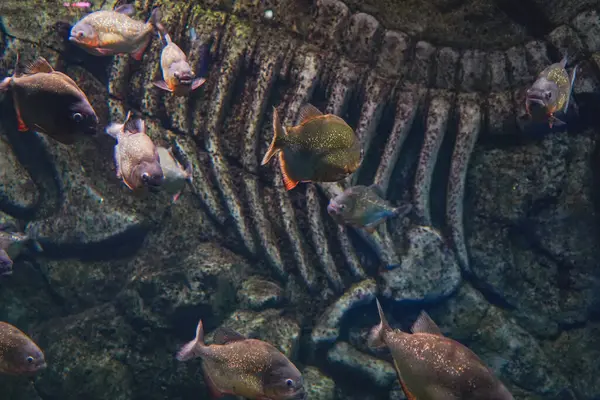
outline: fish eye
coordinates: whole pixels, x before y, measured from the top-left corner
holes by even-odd
[[[142,179],[144,182],[148,182],[150,178],[150,175],[146,172],[145,171],[142,175]]]
[[[294,383],[292,379],[288,379],[286,380],[286,384],[288,387],[292,387],[294,384]]]
[[[34,360],[35,359],[31,356],[28,356],[26,359],[26,361],[30,364],[32,364]]]
[[[346,209],[346,205],[344,204],[340,204],[339,207],[340,210],[343,211]]]
[[[82,114],[80,113],[74,113],[72,116],[73,120],[77,123],[82,122],[84,118]]]
[[[545,94],[546,99],[550,99],[552,96],[552,92],[550,91],[546,91]]]
[[[85,37],[85,33],[83,31],[79,31],[78,33],[77,31],[76,37],[80,39]]]

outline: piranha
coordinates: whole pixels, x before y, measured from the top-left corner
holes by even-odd
[[[42,351],[31,338],[30,338],[23,332],[14,326],[8,323],[0,321],[0,373],[11,375],[23,375],[30,376],[47,367],[44,355]]]
[[[567,113],[573,85],[576,77],[577,66],[574,67],[570,77],[565,68],[567,63],[567,58],[566,54],[559,63],[555,63],[546,68],[539,74],[537,79],[527,91],[526,96],[526,110],[528,115],[532,117],[532,120],[548,122],[549,127],[565,125],[566,124],[553,114],[560,111]]]
[[[206,80],[205,78],[197,78],[194,72],[188,62],[187,57],[183,51],[171,40],[170,35],[166,32],[164,39],[166,44],[161,53],[161,66],[163,81],[157,81],[153,83],[157,87],[170,92],[176,96],[184,96],[189,95],[191,91],[195,90],[204,84]],[[196,41],[197,37],[194,29],[192,27],[190,34],[192,38],[192,42]]]
[[[17,257],[21,252],[29,239],[28,236],[20,233],[13,232],[9,224],[0,224],[0,276],[11,275],[13,263],[12,259]]]
[[[141,60],[144,52],[148,45],[154,32],[164,30],[160,22],[161,13],[159,8],[155,8],[146,23],[129,17],[136,12],[132,4],[124,4],[110,11],[105,10],[97,11],[87,15],[79,21],[71,28],[69,40],[90,54],[98,56],[109,56],[119,54],[131,54],[135,60]]]
[[[193,185],[192,166],[190,162],[185,169],[182,166],[174,156],[171,149],[158,146],[157,148],[160,160],[160,164],[163,174],[164,179],[161,187],[168,193],[173,195],[173,204],[177,201],[181,194],[186,183],[188,182]]]
[[[16,231],[18,230],[10,223],[0,224],[0,276],[12,275],[13,260],[21,254],[28,243],[33,243],[36,250],[43,251],[42,247],[38,242],[27,235]]]
[[[121,179],[129,189],[135,192],[139,192],[142,188],[148,188],[152,190],[158,189],[163,182],[163,172],[160,163],[159,153],[157,148],[151,139],[146,133],[145,124],[143,120],[139,118],[134,118],[130,110],[127,115],[123,124],[113,123],[106,128],[106,133],[117,140],[114,150],[114,157],[117,173],[116,171],[117,178]]]
[[[306,396],[302,375],[292,362],[288,359],[271,344],[257,339],[248,339],[237,332],[223,327],[217,329],[214,336],[215,344],[205,345],[202,321],[197,324],[196,338],[183,346],[176,356],[179,361],[184,361],[199,357],[203,362],[203,369],[206,382],[214,398],[222,397],[226,394],[240,396],[253,400],[304,400]]]
[[[24,132],[31,130],[43,133],[64,144],[73,144],[78,135],[95,135],[98,118],[86,95],[70,77],[63,73],[54,70],[47,61],[41,57],[22,70],[19,66],[19,57],[17,54],[14,76],[5,78],[0,84],[0,92],[11,90],[18,126],[18,130]]]
[[[266,165],[274,155],[278,154],[281,169],[285,186],[288,191],[297,186],[299,182],[335,182],[343,179],[358,169],[361,162],[363,153],[359,139],[353,130],[342,118],[331,114],[325,115],[311,104],[306,104],[300,111],[300,125],[284,128],[280,121],[277,109],[273,108],[273,120],[274,138],[260,165]]]
[[[400,384],[408,400],[446,400],[450,399],[473,400],[513,400],[513,396],[502,383],[477,355],[460,343],[444,336],[439,328],[426,312],[422,311],[412,328],[412,334],[392,329],[386,320],[378,300],[376,300],[381,322],[370,331],[369,342],[370,347],[387,347],[391,352]]]
[[[366,186],[358,185],[347,189],[342,193],[331,199],[327,207],[327,211],[338,224],[346,224],[363,229],[372,234],[377,227],[391,217],[408,214],[412,207],[409,203],[396,208],[390,205],[387,201],[383,199],[384,194],[381,188],[377,185]]]

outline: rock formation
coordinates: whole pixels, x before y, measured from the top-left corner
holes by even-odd
[[[20,221],[44,249],[17,257],[12,277],[0,281],[0,317],[29,333],[46,352],[49,368],[32,382],[0,378],[12,400],[91,399],[195,399],[206,394],[198,363],[179,364],[172,356],[180,344],[190,339],[200,316],[209,332],[222,323],[273,342],[304,370],[312,400],[400,398],[388,362],[364,346],[367,329],[378,322],[373,297],[381,298],[399,326],[406,328],[420,309],[426,309],[447,334],[473,348],[505,382],[517,399],[592,399],[600,397],[600,365],[596,361],[600,275],[598,256],[596,114],[600,90],[600,18],[597,1],[523,1],[451,0],[409,1],[400,8],[393,1],[287,0],[258,2],[237,0],[136,1],[139,19],[146,19],[153,6],[161,5],[170,35],[196,64],[199,56],[189,41],[188,29],[193,26],[202,40],[210,42],[212,62],[205,85],[188,99],[175,98],[151,86],[160,76],[160,43],[154,39],[140,63],[127,56],[93,57],[64,41],[68,26],[82,16],[81,12],[32,0],[1,3],[0,76],[11,74],[18,52],[25,63],[40,55],[80,83],[100,117],[102,127],[134,108],[144,115],[150,137],[193,165],[194,183],[174,205],[166,194],[136,198],[115,178],[111,138],[103,134],[67,148],[33,132],[18,133],[9,98],[0,103],[0,223]],[[276,105],[285,125],[295,124],[300,106],[306,102],[345,118],[355,129],[365,147],[365,162],[349,180],[333,184],[304,184],[286,193],[278,167],[258,165],[272,137],[271,112]],[[567,51],[581,64],[573,95],[578,111],[566,131],[533,136],[520,131],[516,121],[522,112],[523,94],[537,73]],[[390,201],[411,200],[416,216],[390,220],[373,235],[334,224],[325,211],[328,199],[354,183],[381,185]],[[113,7],[113,1],[93,1],[93,9]]]

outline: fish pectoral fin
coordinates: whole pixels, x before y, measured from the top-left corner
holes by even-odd
[[[40,57],[25,67],[24,72],[25,74],[46,73],[50,73],[54,71],[54,70],[46,59],[42,57]]]
[[[299,183],[300,182],[289,177],[286,164],[284,159],[283,152],[280,152],[278,156],[279,156],[279,158],[280,166],[283,178],[284,185],[287,191],[291,190],[296,187]]]
[[[161,80],[159,81],[157,81],[153,82],[153,85],[163,90],[171,92],[173,91],[165,81]]]
[[[106,32],[101,34],[99,41],[103,47],[98,46],[94,48],[97,52],[101,54],[106,55],[114,54],[113,50],[106,49],[105,46],[123,42],[123,36],[117,33],[113,32]]]
[[[194,79],[193,84],[192,82],[191,90],[195,90],[201,86],[206,82],[206,78],[201,77],[203,78],[198,78]]]
[[[299,124],[301,124],[307,121],[323,115],[323,113],[314,106],[311,104],[305,104],[300,110],[299,114],[299,118],[300,120]]]
[[[437,325],[425,311],[422,311],[417,319],[411,327],[411,331],[414,333],[426,333],[440,336],[444,336],[440,329]]]

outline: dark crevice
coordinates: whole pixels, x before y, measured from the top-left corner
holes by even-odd
[[[539,7],[534,0],[495,0],[495,3],[498,8],[513,21],[524,28],[527,33],[534,38],[544,40],[546,35],[554,29],[554,25],[546,18],[544,10]]]

